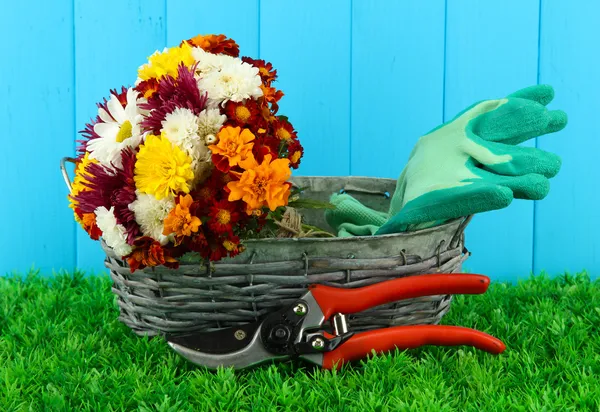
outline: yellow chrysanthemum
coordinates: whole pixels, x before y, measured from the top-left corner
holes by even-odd
[[[75,176],[71,186],[72,186],[71,192],[68,196],[69,202],[69,207],[74,210],[78,205],[78,201],[76,197],[79,193],[83,191],[90,190],[85,184],[89,184],[89,181],[85,178],[92,175],[86,170],[89,165],[93,163],[97,163],[97,160],[89,158],[89,152],[86,152],[84,156],[81,160],[77,165],[75,171]],[[81,223],[81,220],[76,213],[75,218],[77,222]]]
[[[169,75],[176,78],[178,74],[177,69],[182,61],[189,68],[195,61],[191,53],[192,48],[188,43],[184,42],[181,46],[169,48],[169,49],[163,52],[156,52],[148,58],[149,63],[142,65],[138,70],[138,75],[141,80],[158,79],[165,75]]]
[[[140,192],[153,195],[159,200],[164,198],[171,194],[175,194],[180,191],[185,193],[189,193],[191,183],[195,177],[191,167],[192,159],[183,151],[179,147],[174,145],[164,136],[149,135],[140,147],[134,170],[134,180],[137,188]]]

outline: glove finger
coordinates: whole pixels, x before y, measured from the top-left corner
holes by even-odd
[[[568,122],[568,116],[564,111],[560,110],[549,111],[549,121],[548,125],[544,134],[556,132],[561,130],[565,128]]]
[[[386,213],[377,211],[369,208],[358,201],[358,200],[347,194],[333,194],[329,201],[337,208],[333,209],[327,209],[325,213],[325,217],[328,224],[333,228],[337,230],[342,223],[352,223],[358,225],[366,225],[370,224],[380,226],[386,221],[388,217]]]
[[[379,228],[379,226],[373,225],[357,225],[349,223],[344,223],[340,225],[338,232],[338,237],[366,236],[370,236],[375,234]]]
[[[407,203],[398,214],[391,217],[376,233],[378,235],[382,234],[399,233],[407,230],[408,226],[423,223],[453,219],[487,211],[501,209],[509,205],[513,199],[513,191],[507,187],[501,186],[489,181],[477,180],[465,185],[450,189],[442,189],[430,192]]]
[[[549,180],[543,175],[532,173],[520,176],[504,176],[498,175],[482,170],[480,174],[483,180],[509,189],[512,191],[514,198],[521,199],[536,200],[540,200],[546,197],[549,192],[550,188]]]
[[[516,145],[541,135],[548,133],[549,124],[552,123],[554,128],[559,127],[558,116],[548,111],[546,107],[541,104],[522,99],[515,98],[494,110],[481,115],[471,122],[470,126],[472,133],[487,141],[498,142],[512,145]]]
[[[558,155],[533,147],[513,146],[492,142],[486,142],[485,145],[495,156],[483,155],[484,151],[472,151],[472,156],[479,164],[468,164],[467,167],[477,167],[484,170],[487,170],[498,175],[511,176],[520,176],[530,174],[537,174],[542,175],[547,178],[552,178],[559,172],[562,163],[561,159]],[[500,157],[507,158],[507,161],[501,163],[495,162]],[[479,174],[477,170],[473,172]]]
[[[553,99],[555,94],[552,86],[544,84],[540,85],[535,85],[524,88],[517,91],[507,96],[509,97],[520,98],[534,101],[540,104],[545,106],[549,104]]]

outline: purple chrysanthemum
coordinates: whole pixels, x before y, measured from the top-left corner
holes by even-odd
[[[86,169],[90,175],[85,177],[90,184],[83,184],[90,189],[79,192],[75,198],[82,213],[93,213],[97,208],[102,206],[108,209],[114,206],[114,214],[118,223],[125,227],[127,235],[127,243],[132,244],[137,237],[141,235],[140,228],[135,219],[135,215],[128,207],[136,198],[134,178],[134,170],[136,158],[134,150],[126,147],[121,153],[122,167],[111,170],[98,163],[92,163]]]
[[[182,63],[178,68],[178,77],[176,78],[168,75],[161,78],[158,84],[158,91],[150,98],[146,104],[140,105],[140,108],[151,111],[149,115],[140,123],[144,131],[151,131],[154,135],[159,135],[162,127],[162,123],[168,114],[172,112],[177,108],[186,108],[197,115],[205,108],[207,99],[206,93],[201,94],[194,76],[195,66],[188,68]]]

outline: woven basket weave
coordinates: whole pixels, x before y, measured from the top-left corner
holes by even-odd
[[[102,246],[107,256],[105,263],[113,280],[113,288],[120,310],[119,319],[139,335],[174,335],[202,330],[207,331],[252,322],[300,297],[308,284],[316,283],[349,288],[360,287],[399,277],[437,272],[458,273],[470,253],[464,248],[464,230],[470,218],[453,220],[444,225],[415,232],[381,236],[342,238],[280,238],[245,241],[246,250],[238,256],[207,264],[183,262],[177,270],[163,267],[148,268],[131,273],[127,265],[102,241]],[[377,307],[349,317],[349,331],[360,331],[396,325],[425,324],[437,324],[450,307],[451,295],[442,295],[400,301]],[[291,180],[297,187],[306,188],[304,193],[308,198],[328,200],[332,192],[346,191],[366,205],[378,210],[387,210],[396,184],[396,180],[355,177],[296,177]],[[307,222],[322,228],[328,228],[322,210],[300,210]]]

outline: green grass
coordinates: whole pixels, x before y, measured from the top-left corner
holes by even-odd
[[[170,350],[164,340],[137,337],[117,320],[118,313],[107,277],[86,277],[78,273],[47,278],[32,273],[22,280],[16,277],[0,278],[0,411],[34,410],[132,410],[155,411],[244,410],[374,411],[379,410],[475,410],[480,411],[511,410],[599,410],[600,399],[600,281],[591,281],[586,274],[549,279],[545,276],[537,276],[513,286],[494,282],[486,294],[478,296],[457,296],[443,323],[473,327],[495,335],[507,344],[506,353],[496,357],[467,347],[449,348],[431,347],[379,356],[336,372],[322,371],[302,362],[269,364],[250,371],[237,372],[227,369],[211,372],[194,366]]]

